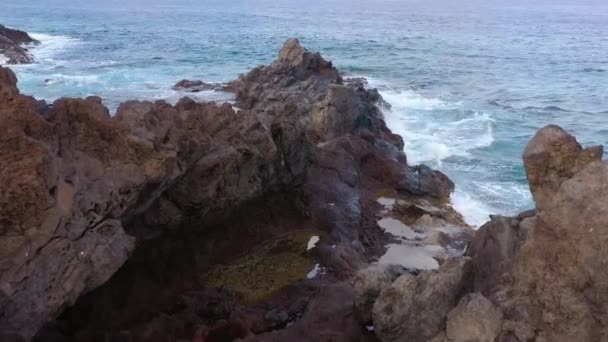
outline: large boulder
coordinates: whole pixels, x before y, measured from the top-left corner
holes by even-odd
[[[501,337],[503,341],[532,339],[550,341],[598,341],[606,339],[608,315],[608,274],[602,271],[608,261],[608,167],[602,160],[603,150],[601,146],[582,148],[576,139],[558,126],[550,125],[538,131],[526,148],[524,155],[524,164],[536,206],[535,216],[522,219],[519,225],[529,231],[533,226],[533,233],[520,248],[514,260],[510,260],[511,252],[507,253],[505,262],[513,264],[512,269],[490,296],[504,308],[505,320]],[[505,269],[495,261],[500,257],[496,253],[489,259],[500,270]],[[477,256],[480,262],[491,254],[484,253]],[[510,233],[510,238],[503,240],[516,241],[514,234]],[[508,243],[503,246],[518,245]]]
[[[532,233],[536,222],[536,218],[534,212],[530,212],[525,215],[520,215],[516,217],[491,216],[491,220],[480,227],[474,236],[466,251],[466,255],[472,258],[474,281],[473,286],[475,291],[488,295],[501,284],[502,277],[510,272],[519,250]]]
[[[494,342],[501,330],[503,314],[492,302],[479,293],[474,293],[466,295],[462,298],[457,306],[449,312],[447,320],[446,330],[446,334],[450,341],[459,342]]]
[[[446,315],[456,304],[460,295],[467,285],[471,270],[470,258],[460,258],[447,260],[438,270],[426,271],[417,276],[406,274],[402,275],[387,288],[383,290],[374,305],[372,316],[376,334],[383,342],[427,341],[441,333],[445,328]]]

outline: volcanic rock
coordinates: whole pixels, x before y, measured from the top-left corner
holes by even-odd
[[[512,274],[512,295],[508,298],[506,289],[497,297],[505,300],[507,319],[533,326],[537,335],[550,341],[598,341],[606,338],[608,312],[605,307],[608,302],[608,275],[602,271],[608,257],[608,249],[605,242],[608,238],[608,220],[606,202],[608,198],[608,166],[601,160],[603,147],[582,148],[572,136],[559,127],[551,125],[538,131],[526,148],[524,155],[524,163],[536,205],[536,221],[533,236],[522,248],[516,259]]]
[[[396,278],[405,273],[404,269],[397,265],[376,264],[358,272],[355,281],[355,305],[362,321],[368,323],[372,323],[372,311],[374,304],[382,291],[390,286]]]
[[[446,330],[446,334],[450,341],[459,342],[493,342],[500,332],[502,324],[503,313],[489,300],[479,293],[473,293],[467,295],[462,298],[457,306],[449,312],[447,320]]]
[[[98,97],[56,100],[50,107],[18,92],[13,72],[0,67],[0,163],[7,166],[0,173],[0,183],[6,186],[0,197],[0,331],[30,339],[42,326],[90,291],[81,308],[77,302],[72,312],[91,312],[87,303],[108,303],[107,299],[122,293],[150,293],[136,288],[140,267],[150,268],[149,260],[160,260],[168,248],[179,249],[192,240],[184,236],[175,240],[158,241],[160,235],[194,231],[193,237],[227,220],[237,211],[247,212],[248,205],[277,193],[286,194],[306,219],[302,221],[327,235],[314,250],[316,259],[337,279],[347,279],[372,259],[368,252],[378,250],[382,232],[372,223],[374,215],[369,203],[375,190],[393,187],[406,194],[445,202],[454,185],[443,175],[431,169],[407,165],[401,138],[390,132],[376,103],[378,95],[362,87],[343,84],[336,69],[319,55],[302,48],[297,40],[289,40],[271,65],[259,67],[230,84],[236,91],[237,112],[230,104],[201,103],[185,98],[176,103],[129,101],[122,104],[113,118]],[[68,334],[79,340],[89,340],[102,330],[106,336],[123,336],[126,330],[136,341],[151,336],[170,340],[193,336],[199,316],[174,308],[162,310],[135,305],[125,309],[131,316],[114,315],[110,305],[108,316],[116,321],[91,318],[90,328]],[[422,277],[446,279],[436,292],[441,304],[435,310],[443,310],[443,302],[452,301],[464,266],[456,270]],[[352,313],[353,290],[334,290],[344,296],[339,305],[322,308],[322,301],[308,309],[311,313],[323,309],[324,317],[332,317],[332,312]],[[353,319],[345,319],[334,331],[352,329],[346,336],[359,336],[363,332]],[[112,277],[137,248],[139,257],[116,279]],[[169,311],[189,318],[187,327],[168,314],[157,314]],[[316,319],[309,324],[315,328],[340,322]],[[241,323],[247,334],[264,331]],[[181,279],[184,275],[176,272],[160,277]],[[154,277],[154,289],[168,286]],[[198,255],[194,259],[208,266],[209,260]],[[92,306],[104,313],[105,306]],[[220,243],[221,237],[206,243]],[[108,284],[92,291],[112,278]],[[276,215],[269,221],[282,219]],[[159,294],[161,298],[175,298]]]
[[[383,290],[374,305],[372,316],[376,334],[383,342],[394,341],[426,341],[431,339],[442,332],[445,327],[446,316],[458,300],[460,293],[464,290],[471,272],[470,258],[461,258],[459,259],[450,259],[443,264],[439,270],[425,271],[417,276],[406,274],[402,275],[387,288]]]
[[[4,55],[7,59],[7,64],[25,64],[33,62],[33,57],[28,52],[27,48],[23,47],[24,44],[39,44],[39,41],[32,38],[25,32],[8,28],[0,24],[0,54]]]

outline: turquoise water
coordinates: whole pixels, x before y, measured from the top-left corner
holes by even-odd
[[[394,107],[386,116],[390,127],[404,137],[410,163],[425,163],[445,171],[455,182],[458,188],[452,200],[472,224],[483,223],[489,213],[513,214],[532,206],[521,161],[521,154],[526,143],[535,130],[549,123],[559,124],[575,134],[584,145],[608,143],[608,1],[536,1],[533,6],[521,1],[318,1],[132,1],[103,1],[1,0],[0,23],[33,32],[43,43],[32,51],[39,64],[14,67],[23,92],[51,100],[61,96],[101,95],[110,108],[129,98],[166,99],[173,102],[183,95],[170,89],[172,84],[183,78],[223,81],[229,80],[257,65],[272,61],[284,40],[290,37],[299,37],[305,46],[321,52],[347,74],[367,77]],[[196,95],[205,99],[228,100],[227,94],[209,92]]]

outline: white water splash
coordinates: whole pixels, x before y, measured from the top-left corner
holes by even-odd
[[[47,62],[56,63],[55,58],[57,54],[81,42],[80,40],[72,37],[60,35],[51,35],[39,33],[31,33],[30,36],[35,39],[41,42],[38,46],[30,46],[29,51],[34,57],[36,63],[43,63]]]

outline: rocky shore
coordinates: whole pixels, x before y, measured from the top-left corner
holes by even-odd
[[[40,43],[31,37],[25,32],[13,29],[0,25],[0,58],[3,56],[6,60],[6,64],[25,64],[32,63],[34,60],[32,56],[28,51],[26,45],[36,45]]]
[[[200,103],[184,97],[175,106],[165,102],[127,101],[112,116],[99,98],[59,99],[51,105],[20,93],[12,70],[0,67],[0,185],[0,341],[502,341],[602,341],[605,337],[607,278],[601,270],[606,258],[604,200],[608,193],[602,147],[583,148],[560,127],[548,126],[537,133],[524,152],[524,161],[537,209],[512,218],[496,217],[474,232],[448,202],[455,185],[443,174],[423,165],[408,165],[401,138],[390,131],[383,120],[381,95],[357,79],[344,79],[332,63],[288,39],[273,64],[258,67],[225,86],[185,80],[175,86],[193,91],[218,90],[235,92],[235,104]]]

